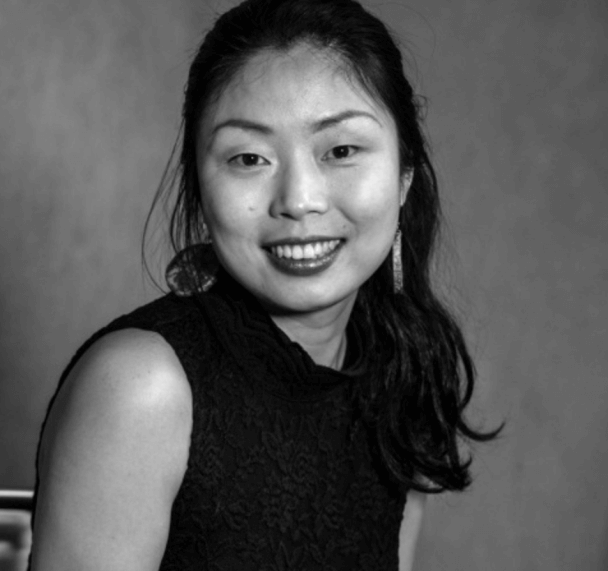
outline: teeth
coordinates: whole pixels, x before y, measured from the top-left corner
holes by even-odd
[[[316,257],[315,250],[315,249],[312,244],[306,244],[304,248],[304,252],[303,257],[307,258],[307,259]]]
[[[301,246],[299,245],[295,245],[292,249],[292,257],[297,260],[302,259],[304,256],[304,252]]]
[[[306,259],[314,259],[325,256],[336,248],[340,242],[339,240],[331,240],[322,242],[308,243],[304,245],[283,245],[270,247],[272,254],[280,258],[284,258],[297,260]]]

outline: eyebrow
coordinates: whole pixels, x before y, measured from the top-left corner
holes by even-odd
[[[347,120],[355,118],[364,117],[371,119],[379,125],[383,126],[373,114],[363,111],[355,110],[347,110],[312,123],[311,130],[314,134],[335,126]],[[256,132],[266,136],[274,134],[272,128],[263,124],[244,119],[233,118],[223,121],[214,127],[211,134],[212,139],[221,128],[237,128],[242,130]]]
[[[361,117],[365,117],[370,119],[377,123],[380,126],[382,126],[376,117],[372,114],[364,111],[354,110],[347,110],[316,122],[312,126],[312,132],[315,133],[332,127],[344,121],[355,118]]]

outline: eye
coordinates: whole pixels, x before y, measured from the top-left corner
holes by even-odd
[[[260,166],[263,164],[269,164],[268,161],[259,155],[252,153],[243,153],[233,157],[227,161],[231,164],[234,164],[240,167],[246,168]]]
[[[326,156],[330,160],[341,160],[349,158],[359,150],[359,147],[351,145],[339,145],[331,149]]]

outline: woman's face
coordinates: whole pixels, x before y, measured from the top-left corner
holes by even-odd
[[[308,313],[352,303],[360,286],[372,275],[389,253],[396,231],[399,208],[409,187],[410,177],[400,178],[397,133],[393,119],[358,86],[349,81],[331,56],[303,44],[287,52],[266,52],[253,57],[225,89],[201,120],[197,152],[197,163],[205,219],[217,254],[225,270],[275,313]]]

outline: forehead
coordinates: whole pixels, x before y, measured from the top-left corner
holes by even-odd
[[[370,112],[377,116],[380,121],[388,124],[392,123],[392,119],[384,109],[363,87],[352,72],[349,65],[334,51],[327,49],[323,50],[306,44],[299,44],[286,51],[266,50],[249,58],[204,113],[202,124],[208,125],[237,116],[259,121],[310,121],[348,109]]]

